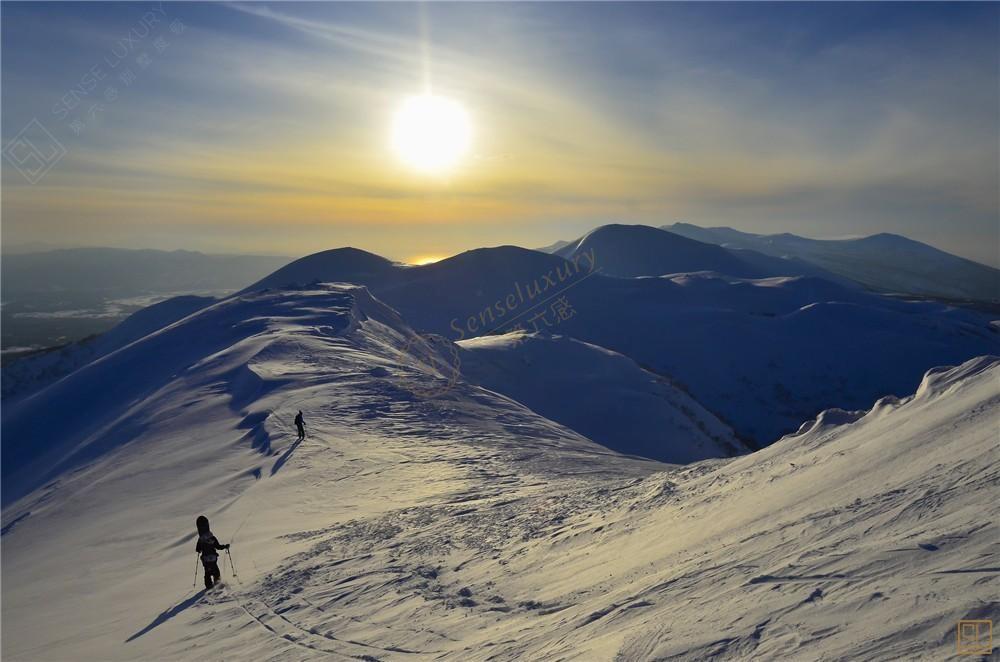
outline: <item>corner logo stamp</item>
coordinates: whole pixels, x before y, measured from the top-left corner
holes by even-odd
[[[959,620],[957,626],[957,654],[962,655],[977,655],[990,654],[992,650],[992,620]]]
[[[12,165],[31,184],[35,184],[66,155],[67,149],[35,118],[30,121],[6,146],[3,150],[3,154]]]

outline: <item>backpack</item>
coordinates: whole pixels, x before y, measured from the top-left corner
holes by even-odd
[[[218,559],[218,555],[216,552],[216,547],[218,544],[216,537],[209,531],[199,535],[199,539],[195,550],[201,552],[201,558],[203,562],[216,562]]]

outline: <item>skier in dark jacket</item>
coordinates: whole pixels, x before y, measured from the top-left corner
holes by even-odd
[[[198,534],[198,541],[196,547],[196,552],[201,554],[201,560],[205,569],[205,584],[206,590],[211,588],[221,580],[221,573],[217,562],[218,558],[217,550],[229,550],[229,544],[221,545],[210,530],[208,519],[202,515],[197,518],[196,523]]]
[[[299,410],[294,420],[294,423],[297,428],[298,432],[298,439],[301,440],[305,438],[305,433],[303,413]]]

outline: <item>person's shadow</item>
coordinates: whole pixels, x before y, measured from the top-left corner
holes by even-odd
[[[286,451],[281,456],[273,465],[270,472],[271,476],[275,475],[284,465],[304,439],[304,437],[297,439],[294,443],[290,445]]]
[[[159,615],[148,625],[128,638],[125,643],[128,643],[142,636],[166,621],[169,620],[197,602],[205,593],[207,589],[203,589],[191,597],[163,612]]]

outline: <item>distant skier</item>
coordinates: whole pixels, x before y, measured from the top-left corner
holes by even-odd
[[[298,440],[303,440],[305,436],[304,420],[302,411],[299,410],[294,420],[294,423],[297,428],[298,432]]]
[[[220,544],[216,537],[210,531],[208,519],[204,515],[197,517],[196,524],[199,536],[195,551],[201,554],[201,560],[205,570],[205,584],[206,590],[211,588],[221,580],[221,572],[217,563],[218,559],[217,550],[229,550],[229,544]]]

